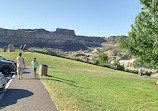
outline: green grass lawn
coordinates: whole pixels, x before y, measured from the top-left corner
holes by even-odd
[[[156,80],[150,79],[146,79],[134,78],[115,76],[95,75],[80,73],[79,73],[60,71],[49,70],[49,75],[45,77],[42,77],[42,80],[50,93],[51,96],[53,100],[57,105],[59,109],[59,111],[109,111],[157,111],[157,107],[158,99],[157,93],[158,87],[155,85],[150,84],[147,82],[156,82]]]
[[[41,77],[42,81],[46,87],[50,94],[53,100],[59,109],[59,111],[116,111],[157,111],[157,106],[158,100],[157,91],[158,87],[147,82],[156,82],[155,79],[134,78],[119,76],[111,76],[88,74],[72,72],[63,71],[49,70],[47,75],[49,76]],[[27,65],[31,65],[31,61],[35,56],[40,64],[46,64],[50,67],[64,69],[93,72],[114,74],[131,75],[135,75],[135,74],[114,70],[107,68],[93,65],[80,62],[62,58],[36,53],[24,53],[23,56],[25,59]],[[0,55],[6,58],[14,60],[18,56],[18,52],[6,53],[2,52]]]
[[[76,61],[63,58],[47,55],[36,53],[23,53],[23,57],[25,58],[26,65],[31,65],[31,61],[32,61],[34,57],[36,57],[38,62],[40,63],[38,64],[46,64],[50,67],[54,68],[65,69],[80,71],[85,71],[99,73],[117,74],[121,74],[136,75],[136,74],[129,73],[121,71],[119,71],[111,69],[105,67],[97,66],[90,64],[85,63]],[[2,56],[9,59],[15,60],[18,55],[18,52],[2,52],[1,51],[0,56]]]

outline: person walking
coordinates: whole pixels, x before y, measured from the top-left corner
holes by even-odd
[[[20,48],[21,52],[23,49],[23,45],[21,43]]]
[[[33,65],[35,79],[36,79],[36,72],[38,64],[37,60],[36,59],[35,57],[32,62],[32,67]]]
[[[140,68],[139,67],[138,72],[140,76],[141,79],[142,77],[142,69]]]
[[[25,52],[27,51],[27,47],[26,44],[24,44],[23,49],[24,53]]]
[[[22,58],[22,53],[19,53],[19,57],[16,58],[16,62],[17,68],[18,79],[21,79],[23,74],[23,70],[25,67],[25,62],[23,56]]]

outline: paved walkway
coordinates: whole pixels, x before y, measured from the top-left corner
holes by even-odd
[[[22,79],[18,80],[17,75],[14,79],[11,84],[9,88],[0,102],[0,111],[57,111],[55,104],[52,101],[47,91],[44,86],[39,79],[34,79],[33,71],[31,67],[29,66],[24,70],[24,74]]]

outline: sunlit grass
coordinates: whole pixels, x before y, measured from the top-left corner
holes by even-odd
[[[49,75],[45,77],[42,77],[42,80],[45,84],[53,100],[57,105],[60,111],[64,111],[62,110],[69,111],[157,111],[157,104],[158,100],[157,91],[158,87],[155,85],[150,84],[147,82],[154,82],[157,80],[135,78],[123,77],[116,76],[94,75],[89,74],[79,73],[60,71],[49,70]]]

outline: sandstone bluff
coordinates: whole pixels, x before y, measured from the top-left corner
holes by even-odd
[[[81,36],[76,35],[74,31],[75,30],[72,30],[57,28],[56,31],[48,31],[44,29],[23,29],[13,30],[0,28],[0,48],[9,44],[13,44],[14,46],[18,47],[22,44],[27,44],[28,47],[37,47],[42,48],[46,47],[51,48],[61,49],[64,51],[74,51],[81,50],[79,49],[85,50],[89,47],[100,47],[102,43],[108,42],[110,43],[114,41],[116,42],[114,38],[116,38],[113,36],[108,38],[100,37]],[[112,40],[110,39],[111,37],[112,39]]]

